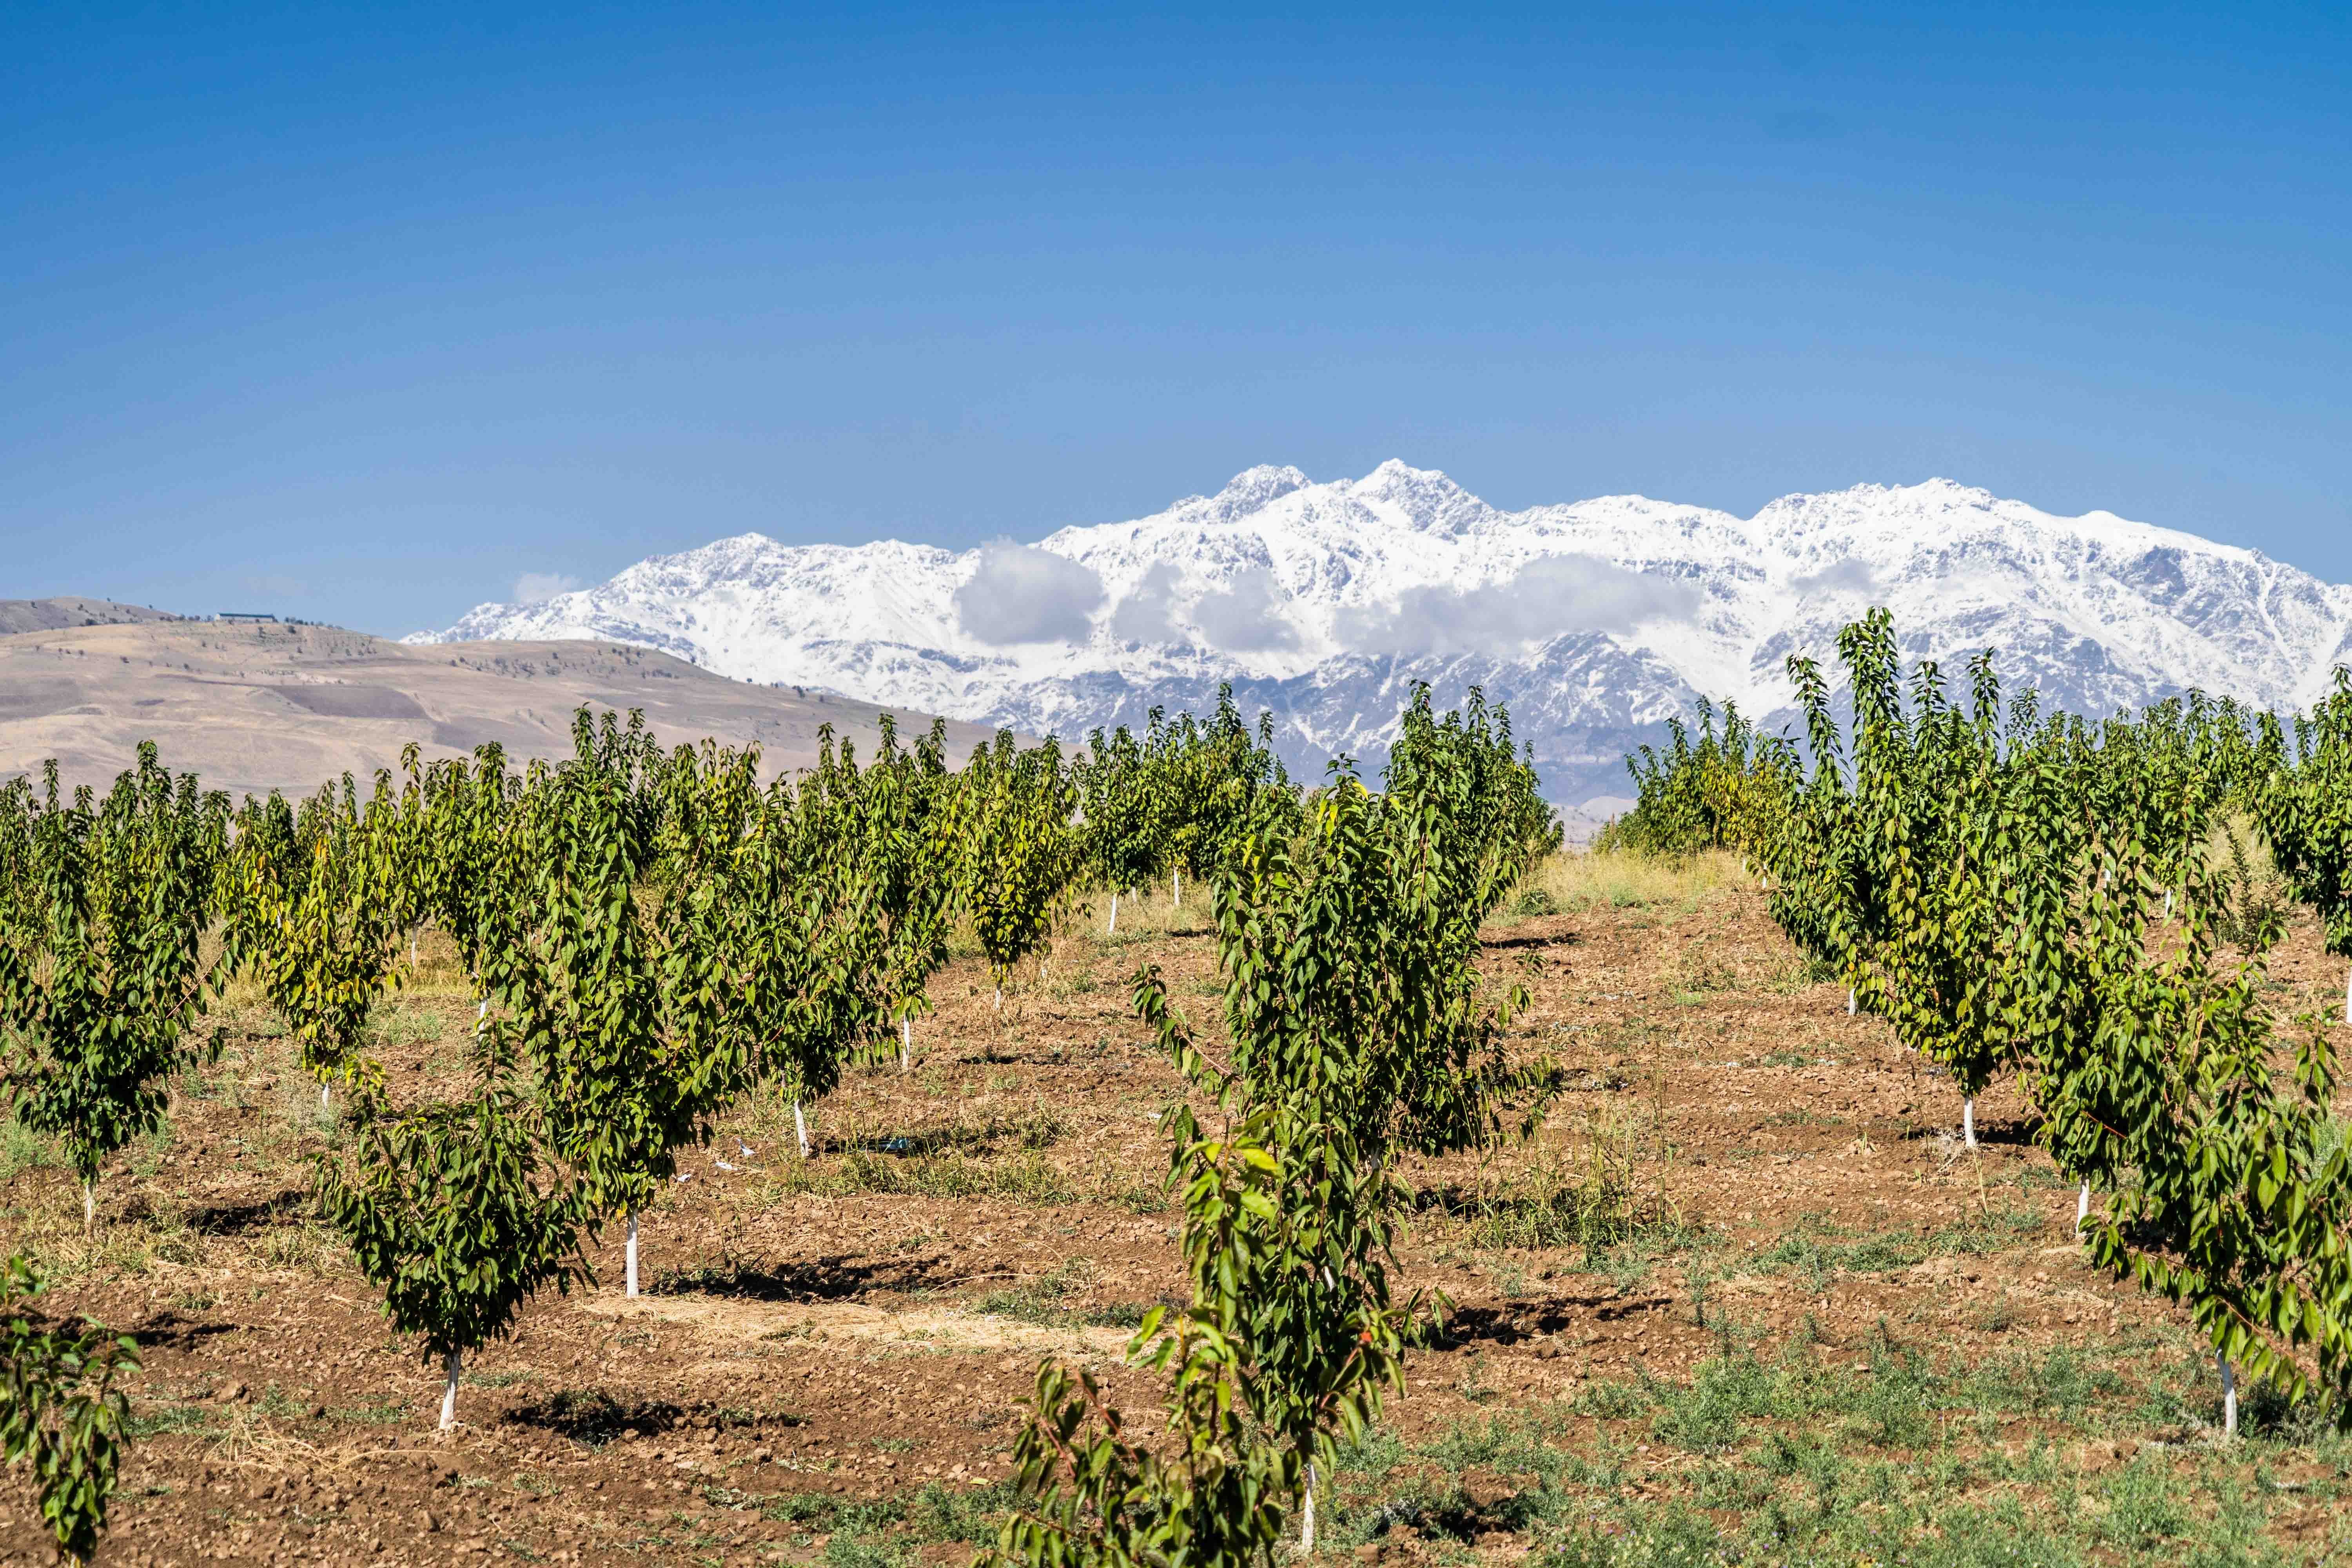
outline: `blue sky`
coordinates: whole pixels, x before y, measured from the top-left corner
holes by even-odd
[[[80,591],[190,610],[254,606],[393,633],[444,623],[530,573],[593,581],[640,557],[752,528],[796,542],[898,536],[957,546],[1150,512],[1265,460],[1333,479],[1399,456],[1509,506],[1630,490],[1747,512],[1786,491],[1945,475],[2067,513],[2099,507],[2254,546],[2343,582],[2352,572],[2352,13],[2334,6],[1591,6],[1139,10],[1128,7],[10,7],[0,46],[0,597]]]

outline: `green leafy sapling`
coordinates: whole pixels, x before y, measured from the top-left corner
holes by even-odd
[[[133,1341],[87,1321],[75,1328],[48,1318],[29,1304],[45,1288],[37,1268],[21,1256],[13,1256],[0,1279],[0,1450],[9,1464],[28,1463],[33,1477],[39,1513],[64,1559],[77,1564],[88,1562],[104,1528],[108,1501],[115,1489],[129,1426],[128,1397],[115,1385],[119,1374],[142,1366]]]
[[[421,1352],[442,1366],[446,1379],[438,1426],[452,1428],[463,1358],[510,1332],[521,1304],[549,1286],[565,1293],[590,1273],[579,1242],[584,1213],[581,1194],[563,1180],[545,1153],[544,1117],[499,1058],[502,1046],[487,1035],[478,1056],[477,1082],[469,1098],[394,1115],[367,1089],[354,1107],[357,1134],[349,1152],[318,1156],[316,1186],[322,1211],[351,1245],[362,1273],[384,1294],[383,1312],[397,1332],[419,1336]]]
[[[59,1140],[79,1180],[86,1229],[95,1227],[97,1181],[106,1159],[131,1141],[162,1126],[168,1101],[163,1080],[202,1048],[188,1031],[225,970],[200,954],[226,840],[226,798],[198,793],[193,774],[175,779],[159,765],[152,743],[142,743],[137,764],[96,805],[86,789],[61,801],[54,761],[45,770],[45,796],[15,791],[10,836],[22,871],[0,900],[0,1021],[16,1031],[21,1044],[6,1072],[18,1123]]]
[[[374,797],[362,808],[348,773],[339,793],[325,789],[304,815],[308,831],[286,855],[261,832],[241,833],[233,865],[235,916],[229,923],[230,943],[268,999],[286,1019],[304,1070],[319,1080],[323,1109],[334,1080],[349,1082],[369,1064],[361,1047],[362,1032],[378,1001],[398,983],[401,942],[417,917],[417,887],[402,814],[389,789],[389,774],[379,774]]]

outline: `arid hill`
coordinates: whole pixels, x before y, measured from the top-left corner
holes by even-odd
[[[822,724],[870,749],[879,710],[872,704],[727,679],[654,651],[594,642],[507,642],[410,647],[337,627],[174,619],[141,607],[79,598],[1,602],[0,645],[0,779],[38,772],[45,758],[58,758],[65,783],[103,784],[131,762],[140,741],[154,739],[167,765],[233,793],[306,794],[349,769],[363,778],[378,767],[396,767],[404,744],[418,741],[428,757],[459,754],[495,741],[515,760],[568,754],[572,715],[579,705],[642,710],[666,745],[713,736],[730,744],[758,743],[772,769],[802,766],[814,759]],[[958,762],[986,732],[970,724],[950,725],[950,754]],[[930,723],[929,715],[899,714],[900,732],[909,740]]]

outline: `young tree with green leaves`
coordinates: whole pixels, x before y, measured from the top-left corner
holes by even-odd
[[[421,1352],[442,1366],[446,1380],[438,1426],[453,1427],[463,1359],[494,1339],[507,1337],[523,1303],[548,1286],[564,1293],[590,1274],[578,1238],[587,1211],[583,1194],[563,1181],[544,1152],[545,1111],[515,1086],[502,1054],[512,1047],[507,1026],[494,1023],[477,1046],[478,1079],[468,1099],[394,1114],[365,1089],[354,1109],[355,1141],[348,1153],[319,1155],[315,1185],[325,1217],[347,1238],[362,1274],[384,1294],[383,1312],[396,1332],[419,1336]]]
[[[1143,750],[1124,725],[1107,737],[1100,728],[1090,734],[1088,750],[1073,769],[1079,802],[1082,840],[1081,858],[1096,881],[1109,890],[1110,904],[1105,937],[1115,936],[1121,891],[1147,884],[1159,869],[1154,816]]]
[[[2292,896],[2313,908],[2320,920],[2324,950],[2338,958],[2352,958],[2352,673],[2340,666],[2335,672],[2333,688],[2308,713],[2294,716],[2293,751],[2278,743],[2275,720],[2265,726],[2273,741],[2264,749],[2271,765],[2257,777],[2250,789],[2257,824],[2270,847],[2273,860]],[[2352,968],[2347,968],[2345,1020],[2352,1025]]]
[[[361,1047],[362,1032],[379,1000],[398,983],[401,943],[416,919],[418,887],[409,835],[387,773],[379,773],[373,797],[362,808],[352,775],[343,776],[341,793],[324,789],[304,816],[312,830],[284,849],[266,828],[268,809],[247,802],[230,871],[228,938],[234,963],[253,973],[265,995],[286,1019],[304,1070],[319,1081],[322,1109],[334,1080],[349,1082],[369,1063]]]
[[[1051,937],[1056,910],[1076,868],[1077,835],[1073,823],[1076,795],[1057,744],[1051,738],[1034,748],[1019,750],[1009,731],[999,732],[992,746],[979,747],[957,784],[953,834],[962,854],[962,901],[996,985],[996,1004],[1001,1007],[1003,984],[1018,963],[1041,952]]]
[[[120,1374],[142,1368],[134,1342],[87,1320],[73,1328],[48,1317],[31,1304],[46,1287],[37,1268],[22,1256],[11,1256],[0,1279],[0,1450],[9,1464],[29,1463],[40,1519],[52,1534],[61,1558],[77,1565],[89,1562],[104,1530],[108,1502],[115,1488],[131,1422],[127,1397],[116,1384]]]
[[[516,1027],[519,1047],[535,1068],[550,1143],[595,1215],[625,1221],[625,1294],[637,1295],[637,1220],[675,1174],[678,1149],[708,1140],[711,1116],[734,1090],[723,1028],[739,978],[728,963],[723,910],[700,842],[661,843],[662,807],[639,800],[634,773],[607,765],[585,709],[575,721],[576,756],[559,768],[538,771],[523,793],[512,841],[530,877],[505,927],[512,936],[483,966],[496,1003]],[[738,787],[745,766],[733,755],[677,786],[689,793]],[[695,755],[683,748],[672,764],[682,778]]]
[[[142,743],[136,767],[123,773],[100,803],[85,789],[62,801],[54,761],[45,769],[46,794],[37,801],[23,787],[13,792],[11,838],[22,870],[0,900],[0,1021],[17,1031],[21,1044],[6,1072],[17,1121],[28,1130],[58,1137],[79,1180],[86,1228],[95,1226],[96,1184],[105,1161],[131,1140],[163,1125],[168,1097],[162,1081],[199,1050],[188,1032],[223,972],[200,955],[225,847],[228,809],[225,795],[199,794],[193,774],[174,778],[159,764],[152,743]]]
[[[2307,1355],[2340,1422],[2352,1411],[2352,1168],[2331,1107],[2340,1073],[2336,1051],[2315,1018],[2298,1043],[2290,1085],[2273,1078],[2274,1037],[2256,954],[2225,965],[2216,952],[2210,914],[2218,900],[2198,854],[2184,866],[2179,940],[2164,952],[2134,963],[2127,952],[2107,966],[2111,988],[2093,1071],[2108,1087],[2116,1163],[2132,1172],[2089,1237],[2092,1257],[2102,1268],[2184,1305],[2214,1350],[2224,1384],[2224,1430],[2235,1433],[2237,1373],[2251,1372],[2296,1401],[2311,1391]]]
[[[1388,1280],[1398,1155],[1480,1146],[1500,1136],[1507,1097],[1541,1100],[1550,1075],[1508,1065],[1500,1047],[1517,990],[1498,1004],[1485,999],[1474,962],[1480,907],[1460,900],[1494,881],[1490,832],[1455,828],[1442,804],[1473,795],[1474,761],[1427,753],[1404,770],[1452,768],[1465,778],[1424,778],[1405,793],[1374,797],[1342,769],[1311,805],[1305,837],[1244,835],[1215,892],[1233,1052],[1222,1064],[1191,1035],[1154,971],[1139,976],[1135,1005],[1187,1077],[1224,1115],[1225,1131],[1212,1136],[1181,1101],[1161,1115],[1171,1142],[1171,1181],[1183,1190],[1192,1305],[1171,1321],[1155,1311],[1129,1347],[1132,1360],[1173,1374],[1172,1462],[1132,1444],[1090,1380],[1045,1369],[1017,1453],[1028,1498],[1002,1532],[993,1559],[1031,1564],[1148,1562],[1180,1544],[1217,1563],[1261,1560],[1273,1547],[1285,1505],[1299,1506],[1304,1546],[1313,1548],[1315,1485],[1338,1446],[1367,1431],[1401,1373],[1405,1332],[1419,1306],[1393,1302]]]

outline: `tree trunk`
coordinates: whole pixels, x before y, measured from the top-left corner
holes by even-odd
[[[2216,1355],[2223,1386],[2224,1434],[2226,1437],[2235,1437],[2238,1426],[2238,1398],[2233,1366],[2226,1357]]]
[[[1857,1011],[1857,987],[1850,986],[1846,1011],[1849,1016],[1855,1016]]]
[[[446,1353],[445,1394],[440,1411],[438,1430],[448,1431],[456,1426],[456,1406],[461,1370],[461,1351],[452,1350]]]
[[[911,1072],[911,1018],[902,1017],[900,1024],[902,1074]]]
[[[1315,1501],[1317,1477],[1317,1466],[1311,1459],[1307,1466],[1300,1550],[1305,1553],[1312,1553],[1315,1548],[1316,1528]]]
[[[95,1211],[94,1179],[85,1179],[81,1184],[80,1192],[86,1235],[94,1232]]]
[[[328,1082],[322,1081],[320,1087],[320,1106],[323,1113],[330,1108],[330,1086]]]
[[[1001,981],[995,987],[992,1006],[994,1010],[1001,1012],[1003,991]]]
[[[1181,874],[1180,869],[1172,872],[1171,908],[1181,908]]]
[[[2165,895],[2164,918],[2169,920],[2171,916],[2174,900],[2173,890],[2168,889]]]
[[[2082,1183],[2079,1193],[2075,1233],[2077,1239],[2081,1238],[2086,1227],[2087,1214],[2091,1196],[2091,1185],[2086,1177]]]
[[[632,1211],[626,1221],[625,1261],[625,1297],[632,1299],[638,1297],[638,1216]]]
[[[793,1106],[800,1155],[804,1161],[811,1156],[811,1149],[805,1119],[801,1102],[797,1099]]]
[[[1118,903],[1118,893],[1115,889],[1110,900],[1109,915],[1106,931],[1106,939],[1115,935]]]
[[[1979,1146],[1974,1124],[1974,1095],[1964,1096],[1963,1115],[1964,1142],[1967,1147],[1972,1150]]]

